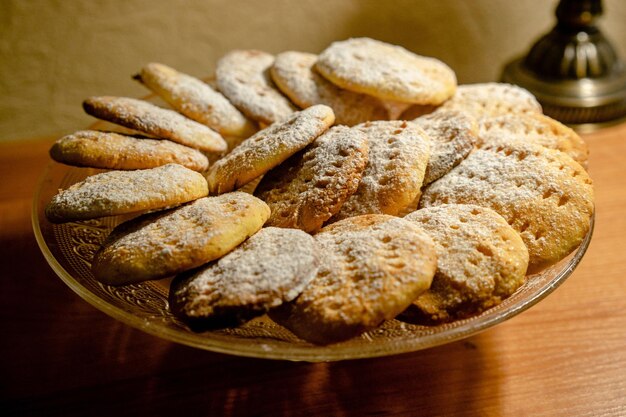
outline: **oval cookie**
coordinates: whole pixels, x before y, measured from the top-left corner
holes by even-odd
[[[286,161],[266,174],[257,187],[254,194],[268,204],[272,212],[267,225],[282,227],[298,228],[308,232],[315,232],[333,215],[337,213],[347,198],[356,191],[367,163],[368,147],[368,140],[361,131],[343,126],[335,126],[319,137],[302,152],[294,155]]]
[[[335,114],[337,124],[351,126],[371,120],[389,120],[389,113],[384,103],[377,98],[343,89],[336,86],[317,73],[314,69],[314,65],[317,59],[317,55],[301,52],[288,51],[277,55],[271,70],[272,78],[281,91],[295,103],[302,108],[306,108],[316,104],[325,104],[332,108]]]
[[[133,213],[141,211],[156,210],[176,206],[206,196],[208,192],[207,182],[201,174],[177,164],[168,164],[156,168],[131,171],[110,171],[90,176],[55,195],[45,209],[45,214],[49,221],[56,223],[90,219],[101,217]]]
[[[315,237],[322,249],[323,261],[315,277],[298,298],[270,312],[271,317],[303,339],[320,344],[332,343],[347,339],[376,327],[385,320],[393,318],[407,307],[430,286],[437,262],[434,244],[429,236],[413,223],[404,219],[386,215],[364,215],[343,220],[322,229]]]
[[[443,176],[462,161],[474,148],[477,138],[477,125],[475,120],[463,112],[455,111],[443,111],[420,117],[413,121],[422,127],[430,139],[431,153],[426,170],[423,183],[427,185]]]
[[[278,165],[313,141],[334,123],[334,115],[331,108],[323,105],[317,105],[290,115],[286,121],[276,123],[260,131],[240,144],[224,157],[216,162],[209,170],[207,177],[211,193],[218,194],[239,188]]]
[[[420,56],[409,51],[404,48],[368,38],[355,38],[333,43],[319,55],[316,67],[321,74],[336,85],[342,88],[387,100],[411,103],[439,105],[452,96],[456,88],[456,77],[453,71],[444,63],[434,58]]]
[[[292,300],[300,293],[316,274],[319,263],[319,251],[314,238],[299,230],[268,227],[262,229],[224,257],[204,267],[176,277],[170,288],[170,306],[175,315],[181,318],[194,329],[208,329],[235,326],[265,313],[270,309]]]
[[[583,168],[566,154],[534,144],[518,141],[499,141],[482,145],[449,173],[425,189],[420,202],[421,207],[428,207],[450,203],[473,204],[491,208],[505,218],[512,227],[520,233],[529,251],[529,272],[534,272],[563,258],[578,246],[588,231],[593,210],[593,190],[591,180]]]
[[[193,148],[209,152],[224,152],[227,148],[227,144],[219,134],[208,127],[185,117],[173,110],[165,109],[144,101],[130,98],[120,97],[101,96],[88,98],[83,103],[84,110],[90,115],[155,137],[168,139]]]
[[[369,160],[357,191],[348,198],[337,215],[333,217],[332,221],[362,214],[378,213],[396,215],[415,200],[419,194],[430,153],[430,141],[425,132],[414,123],[405,121],[376,121],[362,124],[355,127],[363,132],[368,139],[369,145]]]
[[[143,67],[138,75],[134,77],[159,96],[176,110],[189,118],[205,125],[225,136],[248,137],[256,131],[254,124],[248,119],[220,93],[201,80],[178,71],[168,66],[157,63],[149,63]]]
[[[529,256],[528,251],[521,237],[501,216],[491,209],[474,205],[449,204],[426,208],[408,214],[404,219],[414,222],[432,237],[436,245],[438,258],[437,269],[430,289],[418,297],[411,307],[404,314],[428,321],[444,321],[472,316],[498,304],[510,295],[524,283]]]
[[[179,164],[196,171],[202,172],[208,170],[209,162],[206,156],[198,150],[166,140],[158,140],[140,137],[136,137],[110,132],[104,132],[92,130],[84,130],[60,138],[50,149],[50,155],[55,161],[74,166],[121,170],[147,169],[171,163]]]
[[[260,200],[246,193],[236,192],[214,197],[205,197],[175,209],[144,215],[121,224],[116,227],[105,241],[94,257],[92,268],[95,278],[101,282],[111,285],[120,285],[167,277],[202,265],[224,255],[260,229],[269,216],[269,208]]]
[[[268,124],[283,120],[296,110],[292,103],[276,89],[271,80],[269,71],[274,62],[274,56],[265,52],[254,50],[236,50],[227,54],[218,61],[216,69],[216,82],[219,90],[240,110],[247,116],[256,121]]]

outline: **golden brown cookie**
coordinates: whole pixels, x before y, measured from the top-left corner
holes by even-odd
[[[224,152],[227,148],[226,142],[220,135],[208,127],[185,117],[175,111],[162,108],[142,100],[122,97],[102,96],[98,97],[90,97],[83,102],[83,108],[89,115],[159,138],[169,139],[180,144],[204,151],[211,152]]]
[[[220,93],[201,80],[178,71],[168,66],[158,63],[149,63],[142,68],[139,74],[134,77],[159,96],[176,110],[191,119],[210,127],[224,136],[248,137],[257,131],[255,125],[249,120]]]
[[[175,315],[197,330],[235,326],[265,313],[270,309],[292,300],[300,293],[316,274],[320,260],[318,247],[314,238],[301,230],[267,227],[262,229],[225,256],[214,262],[176,277],[170,288],[170,307]]]
[[[396,215],[412,203],[419,194],[430,153],[430,141],[425,132],[415,123],[404,121],[374,121],[355,126],[365,134],[369,142],[369,158],[368,163],[357,191],[348,198],[337,215],[330,220],[333,221],[362,214],[378,213]]]
[[[267,124],[282,121],[297,109],[274,85],[269,72],[274,62],[274,56],[265,52],[254,50],[236,50],[227,54],[218,61],[216,69],[216,82],[219,90],[240,110],[247,116],[253,120]]]
[[[467,113],[479,120],[484,117],[491,117],[513,113],[542,113],[542,107],[533,95],[528,91],[518,86],[504,83],[479,83],[471,84],[459,85],[454,96],[444,103],[437,111],[442,110],[459,110]]]
[[[443,176],[462,161],[474,148],[477,138],[477,125],[475,119],[463,112],[450,110],[451,111],[442,111],[417,118],[413,121],[424,129],[431,141],[431,155],[426,170],[423,183],[427,185]]]
[[[55,161],[74,166],[122,170],[147,169],[171,163],[179,164],[196,171],[202,172],[208,169],[209,161],[203,153],[195,149],[166,140],[159,140],[130,136],[112,132],[104,132],[92,130],[84,130],[65,136],[55,142],[50,150],[50,155]]]
[[[379,99],[427,105],[438,105],[452,96],[456,88],[456,77],[453,71],[444,63],[434,58],[420,56],[401,47],[368,38],[355,38],[333,43],[319,55],[316,68],[323,76],[341,88],[381,98]]]
[[[568,155],[532,143],[508,140],[491,142],[478,148],[449,173],[425,189],[420,202],[421,207],[430,207],[449,203],[474,204],[490,208],[502,215],[513,228],[520,233],[529,251],[529,271],[534,272],[563,258],[579,245],[589,229],[594,197],[592,182],[585,170]]]
[[[210,192],[216,194],[227,192],[239,188],[270,170],[312,142],[332,125],[334,121],[334,115],[331,108],[323,105],[317,105],[290,115],[287,120],[273,124],[257,133],[244,141],[223,158],[217,161],[210,169],[207,175]]]
[[[100,282],[111,285],[120,285],[167,277],[202,265],[226,254],[260,229],[269,216],[269,209],[265,203],[247,193],[236,192],[214,197],[201,198],[189,204],[170,210],[144,215],[121,224],[115,228],[94,257],[92,268],[95,278]]]
[[[435,272],[437,260],[434,243],[424,231],[410,221],[386,215],[364,215],[343,220],[322,229],[315,237],[322,249],[322,262],[316,276],[297,299],[270,312],[271,317],[303,339],[320,344],[332,343],[347,339],[374,328],[385,320],[393,318],[407,307],[423,292],[428,289]]]
[[[509,138],[529,141],[553,149],[565,152],[584,167],[587,166],[589,152],[586,143],[574,130],[549,117],[539,113],[525,113],[523,114],[510,114],[482,119],[479,128],[479,142],[488,142],[495,139],[504,139]]]
[[[45,214],[48,220],[54,223],[59,223],[147,211],[157,210],[175,206],[203,197],[209,193],[206,181],[201,174],[177,164],[169,164],[150,169],[130,171],[110,171],[90,176],[55,195],[45,209]]]
[[[314,65],[317,59],[317,55],[301,52],[288,51],[277,55],[271,70],[272,79],[283,93],[289,97],[292,101],[302,108],[306,108],[316,104],[325,104],[332,108],[336,117],[336,123],[351,126],[371,120],[385,120],[390,118],[384,103],[379,99],[339,88],[314,71]]]
[[[256,189],[254,195],[262,199],[269,205],[272,212],[267,225],[282,227],[298,228],[311,233],[316,231],[333,215],[337,213],[347,198],[356,191],[368,160],[368,140],[360,130],[343,126],[335,126],[319,137],[309,146],[272,170],[265,175]]]
[[[524,283],[529,256],[525,245],[519,234],[498,214],[491,209],[474,205],[449,204],[425,208],[409,214],[403,218],[414,222],[432,237],[436,245],[438,258],[437,269],[430,289],[418,297],[405,314],[428,321],[444,321],[472,316],[498,304],[510,295]]]

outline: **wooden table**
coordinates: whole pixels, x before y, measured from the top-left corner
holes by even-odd
[[[359,416],[378,415],[411,416],[419,415],[560,416],[626,416],[626,123],[586,136],[591,150],[590,171],[595,183],[597,212],[595,234],[585,258],[572,276],[555,292],[525,313],[469,339],[429,350],[383,358],[316,364],[248,359],[197,350],[159,339],[115,321],[80,299],[55,276],[40,253],[30,227],[31,196],[46,162],[50,140],[0,145],[0,234],[2,272],[0,298],[0,414],[36,416],[143,415],[279,416],[288,415]]]

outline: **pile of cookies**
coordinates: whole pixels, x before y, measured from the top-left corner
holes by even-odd
[[[254,50],[236,50],[219,59],[214,79],[206,82],[161,64],[148,64],[134,77],[169,104],[170,110],[142,100],[118,97],[92,97],[83,102],[86,113],[132,130],[133,134],[84,130],[59,139],[49,153],[60,163],[108,170],[58,192],[46,208],[47,219],[57,223],[134,213],[138,216],[116,226],[93,259],[92,270],[97,281],[114,286],[174,276],[170,290],[170,310],[196,331],[238,325],[265,313],[301,338],[324,345],[352,338],[395,317],[425,324],[446,322],[475,315],[501,302],[524,284],[527,275],[560,261],[579,245],[588,231],[593,210],[593,187],[585,168],[588,154],[585,143],[574,131],[541,113],[541,106],[529,92],[512,85],[492,83],[457,86],[455,73],[441,61],[372,39],[360,38],[336,42],[318,55],[294,51],[274,55]]]

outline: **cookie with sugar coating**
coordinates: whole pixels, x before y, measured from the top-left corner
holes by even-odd
[[[168,164],[155,168],[142,170],[124,171],[110,171],[90,176],[83,180],[56,194],[46,206],[45,211],[46,218],[53,223],[59,223],[147,211],[158,210],[179,205],[206,196],[208,192],[208,187],[205,179],[202,174],[177,164]]]
[[[209,161],[203,153],[195,149],[166,140],[158,140],[141,137],[130,136],[112,132],[104,132],[92,130],[84,130],[62,137],[54,143],[50,150],[50,155],[55,161],[74,166],[121,170],[147,169],[171,163],[179,164],[195,171],[202,172],[208,169]]]
[[[364,215],[343,220],[322,229],[315,237],[322,250],[323,261],[315,277],[298,298],[271,311],[270,317],[293,332],[297,336],[317,344],[335,343],[355,336],[378,326],[385,320],[393,318],[405,309],[422,293],[429,288],[436,269],[437,257],[433,241],[423,230],[410,221],[387,215]]]
[[[528,251],[521,237],[501,216],[491,209],[474,205],[448,204],[421,209],[409,214],[403,218],[415,222],[431,236],[436,244],[438,259],[437,269],[430,289],[418,297],[414,303],[403,315],[422,321],[445,321],[472,316],[498,304],[512,294],[524,283],[529,259]]]
[[[269,216],[269,209],[265,203],[249,194],[240,192],[234,192],[215,197],[205,197],[174,209],[144,215],[120,224],[112,231],[94,257],[91,270],[98,281],[111,285],[121,285],[168,277],[202,265],[225,255],[261,228]]]
[[[281,163],[297,152],[304,148],[329,128],[334,123],[334,113],[330,107],[323,105],[317,105],[290,115],[285,121],[275,123],[264,129],[242,142],[223,158],[214,163],[207,173],[207,179],[211,193],[218,194],[238,189]]]
[[[169,298],[172,311],[195,330],[236,326],[297,297],[316,274],[320,260],[318,247],[314,238],[301,230],[270,227],[265,227],[252,236],[231,252],[218,260],[200,268],[177,276],[171,284]]]
[[[442,62],[434,58],[421,56],[411,52],[404,48],[368,38],[353,38],[333,43],[319,55],[316,66],[320,74],[339,87],[387,100],[426,105],[439,105],[452,96],[456,88],[456,77],[452,69]]]
[[[273,211],[267,225],[298,228],[311,233],[317,231],[325,221],[338,212],[347,198],[355,192],[359,184],[368,159],[368,139],[360,130],[343,126],[335,126],[323,134],[301,152],[294,155],[282,164],[265,174],[253,194],[265,201]]]

